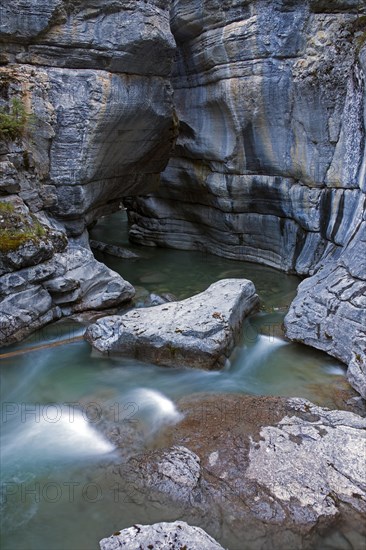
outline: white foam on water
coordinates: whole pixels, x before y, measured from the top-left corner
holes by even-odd
[[[339,365],[328,365],[324,367],[324,369],[327,373],[332,375],[341,376],[345,377],[346,373],[346,368]]]
[[[176,423],[184,417],[177,409],[173,401],[168,398],[159,391],[146,388],[138,388],[128,393],[128,400],[133,401],[138,406],[138,415],[143,421],[147,429],[146,431],[151,434],[159,430],[162,426]]]
[[[2,447],[2,459],[6,462],[17,458],[25,460],[35,458],[40,461],[64,458],[94,457],[108,453],[114,450],[114,446],[108,441],[88,422],[81,411],[73,409],[71,415],[69,407],[59,406],[56,418],[50,420],[45,414],[39,414],[37,418],[31,416],[24,422],[19,418],[17,424],[12,426],[12,431],[3,438]]]

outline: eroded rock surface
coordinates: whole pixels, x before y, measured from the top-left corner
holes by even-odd
[[[151,525],[135,525],[100,541],[100,546],[101,550],[117,550],[124,547],[130,550],[147,550],[151,548],[158,548],[176,550],[186,549],[215,550],[224,550],[219,544],[199,527],[191,526],[186,523],[181,521],[170,523],[164,522]]]
[[[63,252],[54,254],[51,259],[35,266],[21,269],[14,273],[6,274],[0,277],[0,297],[1,301],[0,324],[0,344],[10,344],[24,338],[33,331],[45,325],[62,317],[88,310],[96,310],[103,309],[130,301],[135,293],[133,287],[121,277],[103,264],[96,261],[92,253],[82,246],[68,246]]]
[[[106,353],[120,354],[167,366],[178,365],[209,369],[221,368],[233,349],[245,316],[258,307],[259,302],[252,282],[244,279],[226,279],[213,284],[204,292],[180,302],[171,302],[153,307],[133,310],[121,316],[112,316],[101,319],[87,329],[86,338],[97,350]]]
[[[16,0],[0,7],[0,108],[14,119],[17,106],[23,122],[11,133],[4,123],[0,126],[0,201],[12,194],[21,201],[29,216],[34,216],[48,232],[44,239],[38,239],[38,251],[34,239],[21,248],[15,243],[2,260],[1,273],[17,272],[28,266],[38,265],[40,271],[50,271],[49,261],[54,262],[53,273],[44,277],[48,284],[30,283],[28,274],[18,273],[23,283],[17,287],[4,283],[6,291],[0,306],[7,329],[0,333],[0,344],[7,344],[67,312],[116,305],[134,295],[130,284],[94,260],[88,245],[87,226],[104,214],[117,210],[123,196],[149,192],[157,186],[160,174],[167,162],[177,128],[169,78],[175,47],[169,24],[169,2],[151,0],[138,2],[86,1],[71,3],[67,0],[44,2]],[[51,228],[63,246],[53,246]],[[69,274],[64,264],[75,263]]]
[[[247,547],[259,549],[327,547],[327,526],[333,535],[338,524],[339,541],[352,523],[354,548],[361,547],[365,531],[361,518],[366,510],[365,455],[366,451],[366,420],[356,414],[344,411],[333,411],[315,406],[307,400],[233,395],[201,396],[182,399],[179,407],[186,417],[165,434],[166,447],[134,457],[118,470],[118,476],[127,481],[131,497],[138,503],[148,502],[173,520],[174,516],[199,525],[222,543],[236,549]]]

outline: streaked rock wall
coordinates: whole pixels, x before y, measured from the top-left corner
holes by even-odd
[[[221,2],[214,0],[175,0],[171,14],[172,28],[178,47],[173,83],[180,126],[180,135],[172,158],[162,176],[163,183],[159,191],[142,198],[129,199],[132,240],[143,244],[202,250],[230,258],[263,263],[289,272],[311,277],[303,282],[286,320],[287,334],[290,338],[324,350],[350,365],[350,381],[365,396],[366,332],[366,250],[365,227],[366,159],[365,143],[366,9],[362,0],[327,2],[320,1],[264,0]]]
[[[206,250],[227,257],[261,262],[295,273],[310,274],[330,245],[342,246],[346,241],[350,215],[360,200],[359,177],[364,151],[364,132],[363,117],[364,79],[357,57],[357,34],[359,30],[357,3],[338,3],[334,13],[323,13],[320,2],[275,2],[238,0],[234,2],[175,1],[172,10],[172,29],[178,44],[178,54],[173,82],[177,112],[180,122],[180,134],[174,155],[162,176],[163,184],[157,194],[129,202],[132,223],[131,236],[136,242]]]

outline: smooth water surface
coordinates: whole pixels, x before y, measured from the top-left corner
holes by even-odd
[[[66,321],[47,327],[22,343],[2,350],[3,354],[18,350],[29,350],[23,354],[0,358],[2,414],[1,449],[2,501],[2,522],[1,549],[6,550],[97,550],[99,540],[115,531],[133,524],[174,519],[174,509],[169,517],[147,502],[138,506],[121,495],[105,473],[122,459],[99,429],[98,420],[106,409],[120,422],[128,422],[129,434],[138,426],[148,445],[162,426],[179,421],[180,415],[175,404],[179,398],[197,392],[237,392],[246,394],[296,396],[305,397],[321,405],[334,406],[333,396],[336,390],[344,386],[344,369],[337,361],[320,352],[285,341],[282,331],[284,313],[295,294],[299,279],[262,266],[228,260],[200,253],[128,246],[126,224],[122,213],[103,219],[93,230],[93,238],[127,246],[139,254],[139,260],[123,260],[104,255],[98,256],[137,287],[137,304],[141,306],[149,292],[172,293],[180,300],[203,290],[219,279],[230,277],[243,277],[253,280],[261,300],[261,311],[248,319],[243,328],[242,342],[234,351],[229,365],[219,373],[177,368],[172,369],[139,363],[133,360],[102,357],[91,352],[89,345],[81,340],[51,348],[43,345],[82,335],[83,328],[74,322]],[[130,440],[126,439],[125,451],[127,456]]]

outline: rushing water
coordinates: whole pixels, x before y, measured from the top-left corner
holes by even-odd
[[[53,347],[41,346],[83,334],[83,328],[74,322],[68,321],[49,326],[22,343],[5,349],[3,353],[21,350],[26,352],[0,359],[2,412],[1,448],[2,502],[2,525],[1,546],[2,550],[76,550],[97,549],[99,539],[136,522],[147,523],[168,519],[147,503],[139,506],[120,498],[105,476],[105,469],[120,459],[112,446],[96,428],[101,411],[107,409],[133,427],[135,421],[146,441],[150,441],[164,424],[176,422],[180,416],[174,403],[181,397],[197,392],[232,392],[305,397],[321,405],[334,406],[334,391],[344,386],[344,369],[337,361],[320,352],[285,341],[282,331],[284,313],[295,294],[299,279],[264,267],[220,258],[199,253],[128,246],[126,224],[121,213],[101,221],[93,230],[93,238],[127,246],[139,254],[139,260],[123,260],[106,256],[99,257],[138,288],[137,303],[141,305],[149,292],[160,293],[169,292],[181,299],[203,290],[214,281],[229,277],[245,277],[253,280],[261,299],[261,311],[245,322],[241,343],[235,350],[227,367],[221,372],[207,372],[179,368],[169,369],[125,359],[110,359],[93,354],[88,344],[82,340]]]

